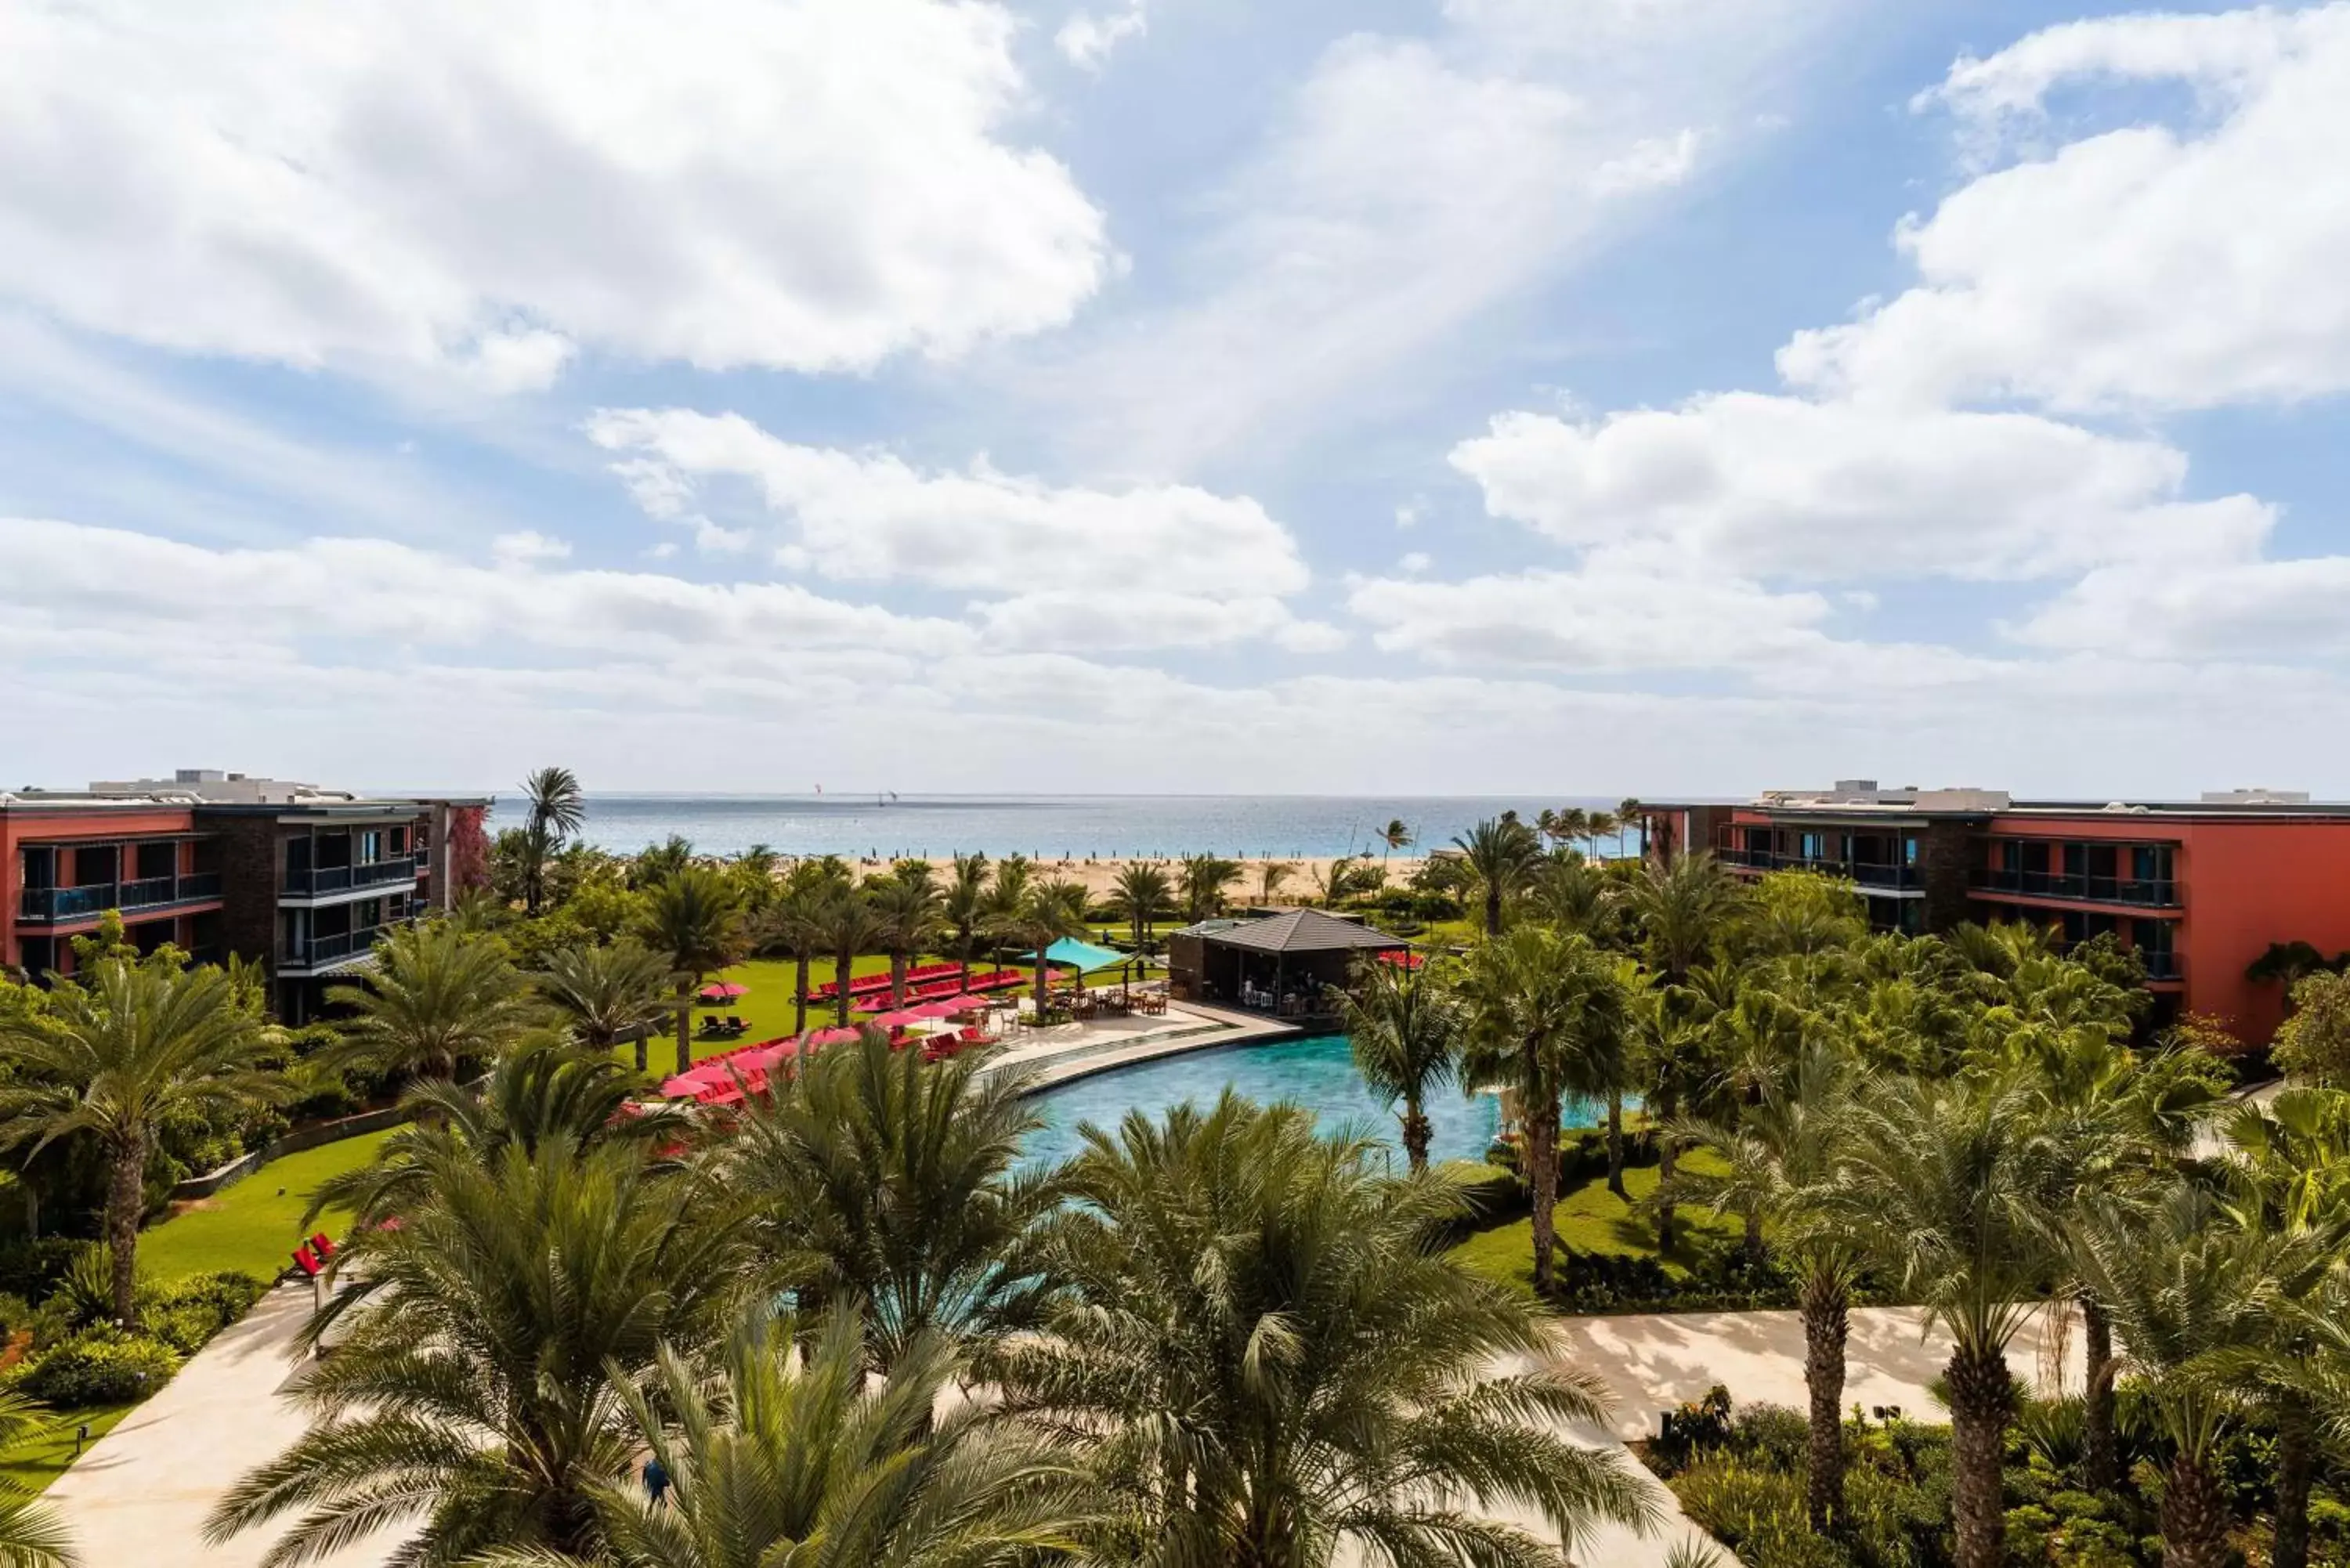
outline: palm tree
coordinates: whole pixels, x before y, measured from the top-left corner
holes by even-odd
[[[953,868],[944,893],[940,915],[951,934],[959,965],[962,989],[968,992],[972,958],[988,920],[992,893],[990,863],[983,852],[954,856]]]
[[[539,1022],[542,1010],[526,977],[510,961],[504,945],[494,938],[469,935],[447,922],[435,920],[399,929],[378,942],[376,963],[359,984],[340,983],[328,990],[328,1004],[345,1010],[337,1042],[316,1058],[326,1068],[359,1064],[376,1073],[453,1079],[461,1063],[493,1056]]]
[[[648,1394],[628,1394],[639,1443],[671,1478],[668,1495],[657,1503],[637,1488],[608,1483],[589,1493],[603,1548],[592,1558],[496,1552],[478,1560],[488,1568],[939,1568],[1039,1561],[1076,1551],[1092,1522],[1069,1449],[1010,1425],[967,1399],[938,1415],[958,1370],[951,1347],[936,1338],[919,1339],[882,1379],[869,1376],[854,1314],[839,1313],[811,1324],[756,1309],[728,1340],[714,1371],[665,1350]]]
[[[709,1201],[692,1181],[650,1170],[637,1148],[609,1143],[582,1153],[561,1144],[505,1147],[485,1159],[454,1149],[432,1158],[423,1184],[431,1198],[402,1210],[400,1225],[358,1232],[340,1256],[365,1293],[367,1311],[328,1311],[306,1330],[307,1348],[332,1324],[342,1330],[330,1357],[306,1362],[285,1393],[311,1415],[311,1428],[281,1455],[245,1476],[213,1510],[205,1529],[211,1543],[288,1514],[300,1515],[262,1560],[265,1568],[291,1568],[390,1525],[417,1529],[405,1561],[452,1564],[494,1548],[535,1546],[584,1554],[597,1538],[596,1490],[628,1468],[638,1436],[620,1385],[651,1366],[661,1344],[696,1342],[735,1277],[727,1227],[696,1222]]]
[[[565,840],[580,830],[585,821],[584,794],[576,774],[566,767],[551,766],[537,770],[525,780],[522,786],[527,806],[525,867],[526,912],[536,915],[543,898],[545,861]]]
[[[1222,911],[1225,899],[1225,889],[1241,877],[1242,870],[1237,863],[1211,854],[1186,856],[1180,863],[1178,882],[1186,919],[1194,923],[1216,917]]]
[[[2228,1541],[2230,1515],[2220,1450],[2241,1408],[2229,1379],[2211,1373],[2237,1356],[2263,1357],[2275,1343],[2277,1324],[2319,1285],[2338,1259],[2344,1223],[2337,1218],[2324,1234],[2247,1225],[2205,1188],[2176,1183],[2149,1211],[2135,1210],[2106,1195],[2086,1201],[2076,1249],[2090,1289],[2112,1314],[2172,1456],[2163,1474],[2159,1513],[2165,1568],[2218,1568],[2236,1559]]]
[[[1461,1024],[1460,1013],[1443,987],[1425,972],[1367,958],[1358,962],[1342,1003],[1356,1066],[1370,1092],[1400,1102],[1401,1137],[1410,1169],[1416,1174],[1427,1168],[1431,1130],[1424,1107],[1430,1094],[1456,1078]]]
[[[706,977],[739,961],[747,943],[736,885],[712,867],[687,865],[652,887],[642,934],[650,946],[667,960],[674,977],[676,1073],[690,1071],[693,997]]]
[[[2030,1089],[2013,1074],[1960,1081],[1896,1080],[1864,1090],[1846,1121],[1842,1178],[1823,1200],[1828,1219],[1872,1240],[1897,1288],[1920,1303],[1953,1341],[1945,1377],[1951,1417],[1957,1568],[1998,1568],[2004,1562],[2001,1451],[2015,1394],[2006,1348],[2035,1312],[2058,1258],[2045,1220],[2063,1163],[2039,1124]]]
[[[355,1230],[369,1229],[429,1197],[432,1175],[445,1158],[484,1159],[511,1146],[534,1158],[542,1147],[559,1145],[579,1153],[606,1141],[640,1140],[640,1147],[655,1147],[681,1138],[692,1125],[682,1107],[636,1102],[639,1082],[606,1053],[577,1050],[556,1035],[531,1037],[495,1059],[479,1089],[440,1080],[421,1080],[408,1089],[400,1102],[411,1117],[387,1137],[371,1162],[324,1180],[313,1192],[302,1222],[306,1228],[331,1210],[348,1213]]]
[[[623,1039],[634,1043],[637,1073],[648,1071],[648,1041],[668,1020],[675,1002],[667,994],[671,972],[666,960],[631,936],[603,946],[579,945],[558,949],[546,956],[545,967],[533,977],[542,995],[567,1020],[584,1046],[607,1053]]]
[[[789,956],[795,962],[795,1034],[806,1033],[812,960],[830,950],[827,915],[831,900],[841,895],[842,885],[807,865],[795,868],[785,888],[763,918],[760,929],[764,944]]]
[[[2228,1189],[2244,1222],[2287,1234],[2308,1234],[2334,1225],[2350,1209],[2350,1095],[2323,1089],[2286,1089],[2264,1106],[2248,1102],[2231,1107],[2220,1126],[2230,1157],[2222,1168]],[[2339,1381],[2336,1377],[2312,1378],[2309,1365],[2323,1345],[2308,1323],[2350,1321],[2337,1284],[2317,1311],[2295,1314],[2281,1321],[2262,1352],[2238,1357],[2230,1382],[2252,1407],[2266,1413],[2276,1428],[2274,1527],[2270,1560],[2273,1568],[2304,1568],[2309,1554],[2310,1498],[2318,1456],[2319,1413],[2312,1384]],[[2341,1363],[2339,1336],[2325,1335],[2335,1342],[2324,1362]]]
[[[1814,1041],[1785,1070],[1764,1080],[1758,1097],[1727,1123],[1695,1121],[1681,1127],[1684,1139],[1719,1148],[1728,1160],[1729,1173],[1720,1178],[1681,1177],[1679,1185],[1691,1196],[1711,1199],[1716,1209],[1760,1216],[1773,1224],[1778,1250],[1792,1265],[1805,1345],[1804,1373],[1809,1409],[1806,1511],[1813,1529],[1824,1531],[1844,1520],[1843,1396],[1852,1289],[1865,1262],[1857,1238],[1834,1206],[1830,1192],[1839,1174],[1841,1126],[1865,1077],[1856,1060],[1834,1044]]]
[[[914,958],[935,944],[942,931],[941,897],[931,881],[926,865],[919,876],[901,871],[868,883],[868,893],[880,946],[890,961],[892,1007],[904,1006],[907,970]]]
[[[1385,867],[1393,852],[1409,847],[1416,841],[1412,832],[1400,818],[1391,820],[1378,835],[1383,846],[1382,867]]]
[[[184,971],[163,960],[106,959],[84,974],[57,983],[42,1013],[0,1013],[0,1057],[15,1069],[15,1081],[0,1088],[0,1137],[36,1154],[62,1138],[88,1133],[101,1152],[109,1174],[103,1230],[110,1254],[112,1314],[125,1326],[137,1324],[136,1253],[148,1158],[162,1127],[172,1120],[235,1112],[289,1096],[284,1076],[268,1069],[283,1041],[224,971],[211,967]]]
[[[0,1563],[8,1568],[76,1568],[79,1561],[69,1533],[50,1506],[25,1494],[13,1482],[0,1482]],[[0,1391],[0,1449],[13,1449],[27,1440],[46,1435],[56,1426],[49,1413],[14,1391]]]
[[[881,940],[881,925],[873,909],[868,888],[843,883],[835,887],[822,906],[822,924],[827,946],[835,959],[835,992],[836,1026],[846,1026],[851,1007],[851,983],[855,959]]]
[[[1077,1200],[1057,1216],[1047,1262],[1062,1287],[1043,1333],[1008,1340],[983,1364],[1009,1409],[1095,1438],[1100,1487],[1132,1521],[1107,1559],[1263,1568],[1322,1568],[1347,1552],[1394,1563],[1557,1563],[1560,1553],[1533,1532],[1471,1514],[1456,1498],[1536,1513],[1561,1544],[1604,1520],[1648,1527],[1655,1510],[1617,1454],[1582,1447],[1562,1428],[1601,1417],[1605,1402],[1596,1382],[1555,1362],[1535,1308],[1450,1261],[1432,1234],[1462,1210],[1459,1189],[1432,1177],[1383,1179],[1371,1139],[1317,1137],[1311,1113],[1291,1106],[1261,1109],[1227,1093],[1214,1107],[1178,1106],[1160,1122],[1133,1112],[1113,1134],[1090,1126],[1068,1176]],[[1537,1369],[1491,1377],[1495,1363],[1523,1356]]]
[[[1679,856],[1669,863],[1648,860],[1631,885],[1630,903],[1647,964],[1672,984],[1685,983],[1691,971],[1713,954],[1743,905],[1745,894],[1737,878],[1710,854],[1700,851]]]
[[[1537,815],[1536,826],[1541,836],[1563,846],[1583,836],[1586,813],[1580,806],[1558,809],[1544,808]]]
[[[1046,950],[1064,938],[1083,938],[1087,929],[1085,919],[1087,896],[1083,888],[1072,882],[1054,881],[1029,885],[1017,905],[999,910],[994,928],[1006,939],[1035,952],[1034,997],[1040,1016],[1047,1008],[1050,992],[1049,967],[1045,958]]]
[[[1643,859],[1645,857],[1648,810],[1637,797],[1627,797],[1618,805],[1616,815],[1619,857],[1622,852],[1624,833],[1634,830],[1639,831],[1643,838]]]
[[[1601,838],[1616,836],[1620,832],[1620,824],[1614,814],[1602,809],[1585,812],[1580,825],[1582,836],[1588,846],[1588,859],[1598,860],[1597,843]]]
[[[791,1291],[803,1308],[862,1309],[875,1364],[890,1366],[924,1337],[939,1334],[960,1343],[1025,1322],[1038,1287],[1037,1272],[1018,1262],[1030,1233],[1062,1200],[1060,1186],[1052,1173],[1020,1169],[1021,1144],[1043,1124],[1018,1074],[986,1072],[972,1054],[931,1064],[917,1050],[892,1051],[885,1033],[868,1028],[857,1043],[810,1054],[789,1077],[770,1077],[768,1094],[753,1096],[712,1165],[722,1187],[744,1205],[745,1236],[761,1256],[779,1260],[775,1288]]]
[[[1524,826],[1512,813],[1498,819],[1482,820],[1465,836],[1453,840],[1482,891],[1485,934],[1490,938],[1501,934],[1504,901],[1524,885],[1541,851],[1535,833]]]
[[[1170,906],[1173,889],[1163,869],[1144,862],[1130,862],[1120,869],[1114,885],[1113,901],[1128,920],[1133,941],[1138,950],[1143,946],[1149,923]]]
[[[1593,1076],[1591,1063],[1621,1054],[1627,1006],[1616,962],[1582,935],[1529,924],[1472,948],[1456,986],[1466,1018],[1460,1075],[1468,1088],[1504,1088],[1514,1094],[1524,1129],[1523,1169],[1533,1198],[1534,1281],[1537,1294],[1547,1290],[1553,1272],[1561,1097]]]
[[[1635,1026],[1632,1066],[1655,1137],[1659,1163],[1659,1184],[1653,1199],[1660,1252],[1670,1253],[1676,1246],[1676,1209],[1679,1150],[1687,1137],[1678,1124],[1684,1116],[1703,1114],[1728,1077],[1713,1046],[1713,1037],[1688,992],[1659,983],[1641,971],[1631,988],[1632,1019]]]
[[[1260,902],[1269,905],[1278,897],[1281,888],[1296,871],[1295,863],[1267,860],[1259,865]]]

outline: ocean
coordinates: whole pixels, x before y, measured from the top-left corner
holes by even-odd
[[[679,834],[702,853],[729,856],[760,844],[788,856],[836,854],[847,857],[937,857],[980,850],[995,858],[1016,853],[1041,859],[1153,857],[1210,852],[1237,858],[1304,858],[1381,852],[1377,832],[1393,818],[1404,821],[1416,841],[1406,856],[1449,845],[1480,820],[1514,807],[1530,821],[1545,806],[1613,809],[1618,802],[1576,797],[1543,800],[1475,797],[760,795],[589,794],[584,836],[588,844],[629,853]],[[519,794],[501,793],[490,816],[491,831],[520,824],[524,808]]]

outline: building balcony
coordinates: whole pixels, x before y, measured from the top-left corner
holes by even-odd
[[[305,871],[286,870],[281,881],[281,897],[314,898],[411,882],[416,879],[420,863],[411,856],[402,855],[385,860],[359,865],[315,868]]]
[[[1808,857],[1798,855],[1740,848],[1727,848],[1718,851],[1718,857],[1731,868],[1758,871],[1804,870],[1848,880],[1867,890],[1918,891],[1925,886],[1920,867],[1831,857]]]
[[[2136,908],[2174,909],[2181,907],[2178,882],[2170,879],[2138,879],[2111,876],[1997,869],[1975,870],[1970,880],[1974,892],[2063,901],[2120,905]]]
[[[112,909],[128,916],[182,904],[215,900],[221,897],[221,877],[214,871],[174,877],[170,876],[68,888],[26,888],[20,893],[19,919],[30,922],[63,922],[94,918]]]
[[[281,940],[276,966],[281,973],[302,973],[339,966],[369,956],[379,938],[396,924],[366,928],[346,933]]]

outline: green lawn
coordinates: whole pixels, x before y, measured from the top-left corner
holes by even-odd
[[[57,1430],[0,1452],[0,1478],[26,1493],[40,1493],[70,1466],[77,1455],[76,1427],[86,1424],[90,1433],[84,1450],[112,1428],[136,1407],[128,1405],[94,1407],[61,1414]]]
[[[307,1232],[299,1223],[312,1190],[324,1179],[368,1164],[390,1130],[358,1137],[282,1158],[219,1193],[150,1226],[139,1239],[139,1265],[149,1277],[166,1282],[192,1273],[234,1269],[269,1282],[291,1262],[290,1252]]]
[[[1716,1216],[1704,1207],[1683,1205],[1677,1211],[1677,1243],[1671,1253],[1658,1253],[1655,1220],[1635,1212],[1632,1206],[1654,1193],[1658,1181],[1658,1169],[1652,1166],[1627,1169],[1624,1178],[1633,1203],[1614,1197],[1601,1175],[1563,1192],[1553,1214],[1561,1246],[1590,1253],[1658,1256],[1668,1273],[1684,1279],[1700,1258],[1736,1247],[1742,1236],[1742,1224],[1735,1216]],[[1471,1270],[1531,1295],[1533,1251],[1531,1216],[1472,1236],[1451,1251],[1451,1255]],[[1683,1165],[1700,1172],[1721,1172],[1720,1156],[1700,1148],[1683,1156]]]

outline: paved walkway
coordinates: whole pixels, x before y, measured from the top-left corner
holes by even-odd
[[[1295,1026],[1284,1022],[1187,1002],[1170,1003],[1165,1015],[1106,1019],[1036,1031],[1019,1031],[990,1064],[992,1070],[1021,1068],[1032,1074],[1036,1093],[1081,1078],[1159,1058],[1295,1033]]]
[[[307,1428],[303,1416],[278,1393],[298,1366],[292,1343],[313,1303],[307,1286],[274,1289],[243,1321],[224,1331],[151,1399],[135,1410],[52,1484],[46,1495],[71,1530],[88,1568],[256,1568],[276,1533],[269,1528],[247,1532],[220,1548],[204,1545],[202,1522],[218,1501],[246,1471],[283,1452]],[[380,1535],[317,1561],[320,1568],[380,1568],[391,1542]]]
[[[249,1532],[217,1549],[202,1545],[202,1521],[217,1501],[246,1470],[283,1451],[304,1429],[302,1417],[280,1394],[296,1366],[291,1344],[311,1303],[307,1289],[283,1286],[199,1354],[167,1387],[93,1447],[47,1493],[77,1536],[88,1568],[135,1568],[166,1563],[191,1568],[255,1568],[274,1535],[267,1530]],[[1742,1406],[1767,1402],[1804,1408],[1800,1322],[1792,1311],[1567,1319],[1556,1326],[1558,1354],[1570,1365],[1598,1376],[1616,1404],[1609,1429],[1568,1428],[1565,1436],[1600,1449],[1655,1433],[1659,1412],[1723,1383]],[[1941,1418],[1927,1390],[1948,1357],[1947,1339],[1921,1336],[1911,1309],[1862,1309],[1852,1314],[1846,1404],[1897,1405],[1919,1419]],[[1650,1489],[1665,1524],[1646,1538],[1609,1526],[1577,1545],[1575,1557],[1586,1568],[1660,1568],[1672,1544],[1703,1536],[1679,1511],[1669,1490],[1634,1462],[1634,1472]],[[2043,1320],[2036,1317],[2010,1356],[2018,1376],[2043,1384],[2047,1371]],[[323,1568],[380,1568],[390,1542],[380,1536],[323,1560]],[[1539,1517],[1504,1511],[1500,1518],[1539,1531]],[[2077,1383],[2077,1348],[2062,1368]]]

